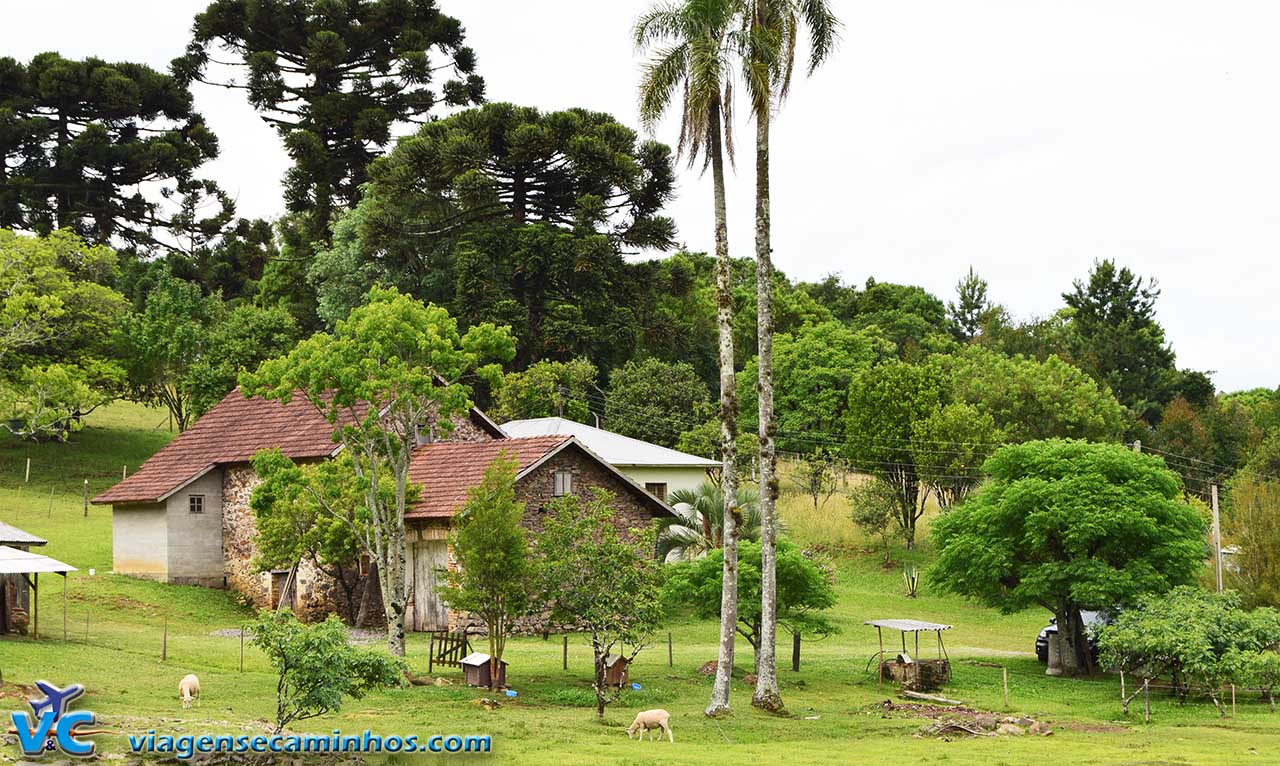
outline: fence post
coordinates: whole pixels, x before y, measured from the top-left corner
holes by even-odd
[[[1231,691],[1232,713],[1232,718],[1236,718],[1236,688],[1235,684],[1231,684]]]
[[[240,645],[240,649],[239,672],[243,673],[244,663],[244,626],[242,625],[239,633]]]
[[[24,479],[24,483],[29,483],[30,476],[31,462],[31,458],[26,458],[26,463]]]
[[[1002,667],[1003,698],[1004,702],[1004,708],[1009,709],[1009,698],[1008,675],[1007,667]]]
[[[83,484],[83,514],[86,519],[88,516],[89,504],[88,485],[88,481],[86,477]]]
[[[793,672],[798,672],[800,669],[801,643],[801,635],[798,631],[793,634],[792,659],[792,668]]]
[[[162,643],[162,661],[167,661],[167,615],[165,615],[163,624]]]
[[[672,633],[670,630],[668,633],[668,651],[669,667],[673,667],[673,638]]]
[[[1149,686],[1149,679],[1144,679],[1143,687],[1144,699],[1144,717],[1145,723],[1150,723],[1150,709]]]
[[[562,635],[562,669],[567,671],[568,638],[567,634]]]

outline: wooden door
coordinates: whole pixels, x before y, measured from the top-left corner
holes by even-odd
[[[442,540],[414,542],[410,547],[411,559],[412,619],[408,622],[411,629],[417,631],[443,631],[448,629],[448,613],[439,596],[439,582],[441,578],[437,571],[445,568],[447,564],[447,542]]]

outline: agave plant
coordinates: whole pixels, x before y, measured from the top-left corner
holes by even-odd
[[[723,547],[723,495],[721,487],[711,482],[704,482],[693,490],[683,489],[672,492],[668,498],[677,516],[662,520],[658,541],[658,552],[667,562],[688,561],[704,557],[709,551]],[[739,487],[736,493],[737,505],[742,514],[738,522],[739,539],[758,541],[760,533],[759,492],[755,487]]]

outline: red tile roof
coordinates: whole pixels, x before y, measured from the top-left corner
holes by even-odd
[[[480,484],[485,470],[504,452],[518,462],[518,474],[573,439],[565,435],[509,439],[485,442],[442,442],[424,445],[415,449],[409,472],[410,481],[422,487],[418,502],[406,514],[406,518],[446,518],[451,516],[466,502],[468,489]]]
[[[156,502],[218,464],[245,462],[260,449],[278,447],[288,456],[295,458],[315,458],[330,456],[337,449],[332,439],[333,428],[305,399],[295,398],[288,404],[259,398],[247,399],[236,389],[191,426],[144,463],[139,471],[93,499],[94,504]]]

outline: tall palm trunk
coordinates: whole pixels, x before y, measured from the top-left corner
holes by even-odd
[[[708,150],[710,154],[714,196],[717,316],[719,335],[720,391],[723,515],[723,571],[719,652],[714,686],[706,714],[713,716],[728,713],[737,617],[738,583],[738,521],[736,464],[737,408],[732,318],[733,304],[728,238],[721,128],[721,107],[718,98],[710,108]]]
[[[761,541],[761,624],[757,682],[752,704],[765,710],[778,711],[784,707],[777,680],[776,657],[777,608],[776,569],[777,515],[778,481],[776,476],[775,417],[773,399],[773,374],[772,343],[773,339],[772,290],[773,269],[771,257],[769,167],[769,107],[768,103],[756,113],[756,213],[755,236],[757,265],[759,402],[759,446]]]

